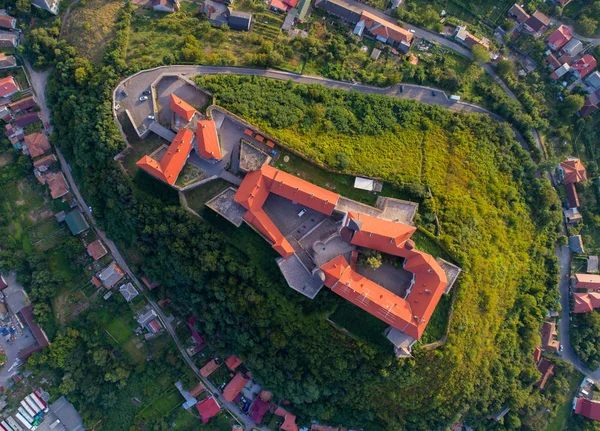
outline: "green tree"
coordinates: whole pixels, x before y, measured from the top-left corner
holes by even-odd
[[[476,44],[472,49],[472,54],[475,61],[479,63],[486,63],[490,61],[490,54],[488,50],[484,47],[478,44]]]
[[[583,96],[576,94],[565,97],[562,107],[562,112],[566,115],[572,115],[579,111],[584,105],[585,101]]]
[[[592,18],[591,18],[583,14],[575,21],[575,30],[582,35],[590,37],[594,35],[598,26],[598,22]]]

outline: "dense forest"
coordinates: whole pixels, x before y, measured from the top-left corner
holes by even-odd
[[[536,177],[536,166],[516,142],[510,128],[482,116],[461,114],[417,103],[251,78],[223,77],[199,79],[199,83],[216,94],[219,103],[267,130],[294,150],[329,168],[382,177],[422,201],[419,224],[431,230],[435,214],[440,221],[443,242],[465,270],[455,291],[455,306],[445,347],[427,352],[417,348],[413,359],[397,361],[389,350],[358,342],[333,329],[323,319],[337,307],[341,300],[325,290],[312,302],[286,287],[273,261],[274,253],[249,229],[233,230],[215,217],[214,223],[202,222],[180,208],[142,190],[118,168],[112,157],[125,147],[111,113],[111,93],[119,78],[129,73],[123,54],[127,45],[131,8],[127,5],[120,19],[117,36],[107,51],[102,68],[91,65],[65,43],[42,31],[28,40],[25,52],[40,65],[54,65],[47,91],[55,132],[51,138],[68,156],[74,172],[102,228],[119,243],[135,248],[143,258],[139,269],[163,285],[157,294],[168,295],[182,306],[192,307],[201,318],[201,329],[211,343],[238,353],[259,381],[279,396],[290,400],[302,423],[312,419],[373,429],[440,429],[463,416],[478,429],[544,429],[534,414],[544,398],[532,385],[539,379],[531,356],[539,342],[540,323],[547,309],[555,305],[557,264],[553,253],[560,217],[557,197],[547,182]],[[34,360],[43,366],[87,380],[68,381],[57,390],[71,393],[78,407],[95,419],[109,406],[98,394],[88,399],[83,388],[101,376],[95,371],[86,375],[100,348],[95,340],[74,337],[62,351],[64,333],[57,334],[57,347]],[[109,363],[115,391],[120,381],[132,382],[131,366]],[[500,425],[484,418],[510,406],[511,411]],[[129,429],[129,424],[112,425],[103,429]],[[82,353],[68,357],[72,343]],[[110,386],[97,380],[99,389]]]

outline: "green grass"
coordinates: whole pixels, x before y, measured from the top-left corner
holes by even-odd
[[[546,431],[562,431],[567,429],[568,420],[572,412],[572,400],[583,377],[581,373],[575,370],[568,378],[569,386],[569,391],[565,401],[558,409],[555,417],[550,420],[546,428]]]
[[[185,192],[186,199],[190,208],[199,213],[205,208],[205,203],[224,190],[232,185],[228,182],[219,178]]]
[[[139,169],[136,165],[137,161],[145,155],[149,155],[163,145],[167,145],[170,143],[154,133],[149,133],[145,139],[139,138],[129,118],[123,111],[118,115],[119,121],[123,128],[123,130],[131,147],[128,154],[123,160],[123,166],[133,177]]]
[[[428,323],[426,328],[420,341],[422,344],[426,344],[438,341],[445,335],[448,327],[450,309],[452,301],[452,291],[450,294],[442,296]]]
[[[391,349],[391,345],[383,334],[384,331],[389,325],[349,302],[342,299],[340,299],[337,310],[328,318],[340,327],[347,330],[352,337],[363,342],[377,346],[383,349]]]
[[[123,345],[124,350],[128,353],[135,362],[142,365],[145,361],[146,357],[144,353],[145,349],[144,344],[139,350],[136,346],[138,341],[136,338],[132,338]]]
[[[123,345],[130,340],[133,335],[133,331],[131,327],[133,320],[131,316],[127,315],[118,317],[113,315],[109,324],[105,326],[105,328],[113,338],[114,337],[119,344]]]
[[[221,385],[230,381],[231,380],[230,373],[230,372],[225,365],[222,365],[209,376],[210,381],[217,387]]]

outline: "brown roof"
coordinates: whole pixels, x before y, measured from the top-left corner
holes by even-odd
[[[546,61],[552,68],[552,70],[554,70],[561,66],[561,62],[557,59],[555,55],[551,53],[551,54],[546,57]]]
[[[95,276],[93,276],[91,280],[92,284],[96,287],[101,287],[102,285],[101,281]]]
[[[569,184],[564,184],[568,202],[569,204],[569,208],[575,208],[579,207],[580,204],[577,191],[575,185],[575,183],[567,183]]]
[[[12,103],[8,105],[11,110],[15,111],[19,111],[28,109],[33,107],[36,106],[36,103],[33,97],[34,96],[29,96]]]
[[[542,348],[545,350],[558,351],[560,343],[557,338],[556,325],[552,322],[544,322],[542,329]]]
[[[4,97],[13,93],[14,93],[19,90],[19,88],[16,82],[12,76],[8,76],[8,77],[0,79],[0,97]]]
[[[15,28],[16,20],[15,18],[10,16],[4,15],[0,15],[0,27],[4,28],[13,29]]]
[[[553,371],[554,365],[550,362],[544,358],[540,362],[537,368],[542,374],[541,379],[534,385],[543,390],[550,376],[553,375]]]
[[[232,355],[225,360],[226,364],[229,369],[233,371],[237,368],[242,364],[242,360],[235,355]]]
[[[95,240],[87,246],[87,251],[88,253],[95,261],[99,259],[107,254],[107,250],[106,249],[100,240]]]
[[[401,27],[368,12],[363,10],[361,17],[361,21],[365,21],[365,26],[371,34],[397,42],[403,42],[410,44],[413,38],[413,34],[407,30]]]
[[[26,136],[25,135],[24,142],[28,149],[31,157],[34,158],[42,155],[46,152],[50,150],[50,144],[45,134],[41,132],[37,132]]]
[[[56,162],[57,160],[55,155],[54,154],[50,154],[50,155],[45,156],[37,160],[33,163],[34,168],[40,168],[41,166],[45,166],[47,167]]]
[[[217,362],[213,359],[210,361],[200,369],[200,372],[203,377],[207,377],[211,374],[217,369],[218,369],[220,365],[216,363]]]
[[[56,173],[50,173],[46,175],[46,182],[50,190],[50,193],[53,199],[55,199],[65,195],[69,190],[66,180],[62,172]]]
[[[563,181],[565,184],[581,182],[587,180],[587,175],[586,170],[579,158],[575,158],[559,163],[564,172],[564,176]]]
[[[525,25],[532,29],[535,32],[537,32],[548,26],[550,23],[550,18],[540,12],[536,10],[532,16],[525,22]]]
[[[0,53],[0,67],[5,68],[12,67],[16,66],[16,61],[15,57],[11,55],[7,55],[4,53]]]
[[[531,17],[530,16],[520,5],[515,3],[509,10],[509,14],[515,17],[515,18],[518,23],[522,23],[529,19]]]
[[[536,347],[536,348],[534,351],[534,362],[537,364],[540,360],[542,356],[542,350],[540,347]]]
[[[247,383],[249,381],[241,373],[237,373],[234,377],[226,386],[223,391],[223,396],[227,401],[232,402],[237,396],[241,391]]]
[[[195,398],[199,395],[206,389],[203,383],[202,382],[198,382],[198,383],[194,388],[189,391],[190,396]]]

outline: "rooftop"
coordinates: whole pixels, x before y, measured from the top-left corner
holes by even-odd
[[[107,254],[107,251],[103,244],[100,240],[96,240],[87,245],[87,251],[90,256],[96,261]]]
[[[214,160],[220,160],[222,156],[218,135],[215,123],[215,121],[211,119],[199,120],[197,123],[196,136],[198,152],[203,159]]]
[[[566,161],[559,163],[564,173],[563,181],[565,184],[581,182],[587,180],[587,175],[586,170],[579,158],[571,158]]]
[[[26,144],[31,157],[34,158],[42,155],[51,149],[50,144],[45,133],[37,132],[32,134],[26,135],[24,139],[24,143]]]
[[[69,189],[67,182],[62,172],[55,173],[49,173],[45,175],[46,184],[48,185],[52,198],[56,199],[63,196],[68,193]]]
[[[242,363],[241,359],[239,358],[235,355],[231,355],[231,356],[227,358],[225,362],[228,368],[233,371],[234,370],[238,368]]]
[[[108,288],[112,288],[117,282],[123,278],[124,273],[116,263],[112,263],[103,270],[98,274],[98,278],[103,282],[104,286]]]
[[[65,220],[69,229],[73,235],[77,235],[89,229],[89,226],[82,214],[78,209],[74,209],[66,215]]]
[[[211,418],[217,414],[221,410],[219,405],[213,396],[209,396],[209,397],[196,404],[196,407],[201,418],[202,422],[206,424],[209,420]]]
[[[250,379],[245,378],[241,373],[237,373],[233,378],[226,386],[223,391],[223,396],[227,401],[232,402],[241,391]]]
[[[119,290],[123,297],[125,298],[126,302],[130,302],[139,294],[131,282],[129,282],[125,284],[120,286]]]
[[[171,92],[170,99],[170,107],[172,111],[189,122],[194,115],[196,111],[193,107],[183,100]]]

